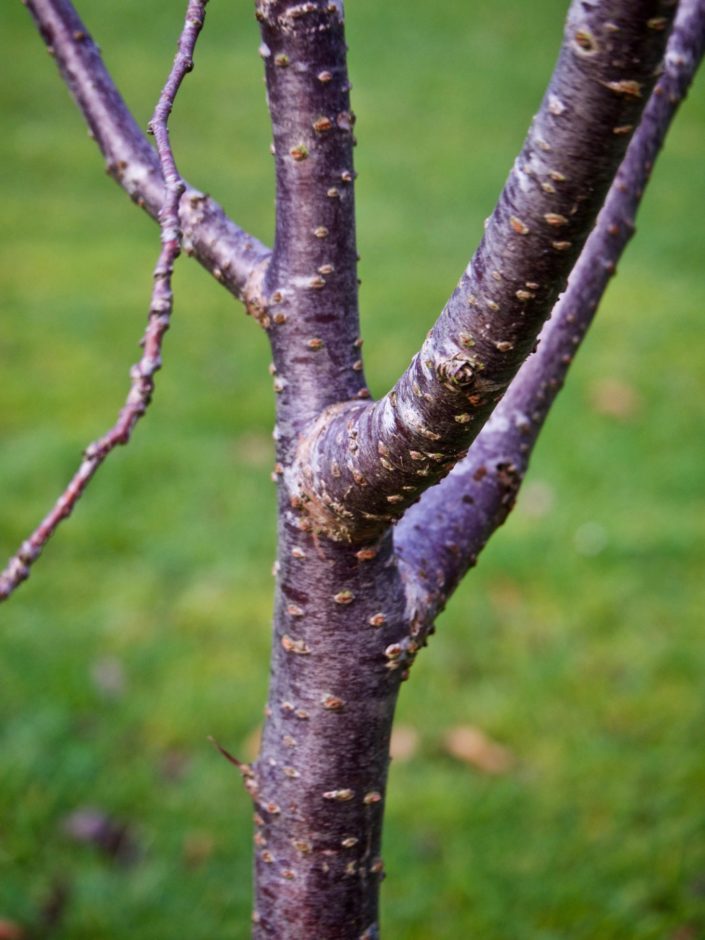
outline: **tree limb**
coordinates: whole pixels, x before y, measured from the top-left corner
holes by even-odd
[[[256,7],[262,35],[261,55],[264,59],[276,171],[276,233],[274,251],[264,284],[271,323],[270,337],[274,355],[280,459],[288,464],[286,441],[292,441],[301,427],[332,403],[366,395],[359,351],[358,293],[354,205],[353,132],[354,116],[351,112],[342,2],[283,0],[258,0]]]
[[[180,253],[183,234],[180,223],[179,206],[186,184],[178,172],[169,140],[168,121],[177,92],[185,75],[192,70],[194,47],[203,24],[207,0],[189,0],[185,22],[172,68],[158,101],[149,127],[156,140],[164,200],[159,215],[162,248],[153,275],[154,281],[147,325],[143,340],[143,356],[130,372],[132,381],[129,394],[116,423],[110,430],[86,449],[81,464],[55,506],[12,558],[0,576],[0,602],[6,599],[29,576],[31,567],[60,523],[70,515],[96,471],[116,446],[128,444],[133,429],[148,407],[154,390],[154,375],[162,367],[161,350],[163,338],[169,327],[173,306],[172,277],[174,264]]]
[[[108,172],[151,217],[157,220],[164,201],[164,187],[158,157],[137,124],[112,80],[103,62],[98,48],[69,0],[24,0],[41,34],[106,161]],[[207,196],[187,186],[181,201],[179,211],[185,250],[192,255],[232,293],[258,313],[255,271],[267,261],[268,249],[230,220],[219,205]]]
[[[335,540],[371,541],[463,456],[530,351],[590,231],[655,80],[674,10],[659,0],[604,0],[589,4],[574,0],[569,11],[562,50],[547,92],[476,253],[423,346],[392,391],[376,404],[346,403],[327,410],[303,441],[291,485],[296,486],[316,528]]]
[[[439,485],[428,490],[418,504],[409,509],[395,530],[395,545],[409,577],[426,596],[417,604],[417,615],[430,625],[494,531],[503,523],[512,508],[532,450],[550,408],[562,386],[572,360],[593,319],[599,302],[634,231],[634,219],[655,161],[677,109],[684,98],[705,51],[705,0],[681,0],[661,75],[606,200],[604,208],[552,316],[542,332],[537,352],[527,360],[464,460]]]

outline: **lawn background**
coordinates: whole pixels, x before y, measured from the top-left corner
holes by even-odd
[[[398,721],[421,737],[415,756],[392,766],[385,835],[384,934],[394,940],[633,940],[698,940],[705,937],[705,577],[704,431],[705,84],[701,78],[677,121],[639,217],[639,230],[539,445],[520,506],[452,601],[400,701]],[[249,931],[251,808],[234,772],[205,741],[209,733],[242,754],[260,721],[266,691],[275,492],[271,483],[273,407],[265,337],[234,301],[194,263],[184,260],[176,271],[176,309],[153,406],[129,448],[113,455],[18,595],[0,609],[0,916],[58,940],[244,939]],[[110,425],[124,398],[146,312],[158,231],[112,183],[22,5],[5,2],[0,9],[0,307],[0,440],[0,552],[7,557],[58,495],[86,444]],[[492,3],[350,0],[347,11],[357,150],[361,301],[367,372],[373,394],[383,394],[418,346],[473,250],[545,86],[560,40],[566,2],[498,0]],[[257,30],[249,1],[212,0],[196,62],[172,118],[177,161],[191,183],[212,193],[242,226],[271,243],[273,183]],[[126,98],[144,126],[168,67],[183,13],[180,3],[88,0],[78,4]],[[141,857],[123,865],[65,835],[67,814],[89,805],[131,825]],[[443,734],[456,725],[475,725],[515,754],[514,769],[500,776],[485,775],[444,753]],[[63,917],[51,930],[36,926],[62,885],[69,891]]]

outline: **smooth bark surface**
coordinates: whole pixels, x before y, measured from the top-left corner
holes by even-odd
[[[277,186],[276,238],[272,259],[264,278],[263,299],[273,352],[279,509],[277,580],[270,687],[261,753],[247,782],[255,802],[255,937],[377,937],[378,888],[383,874],[380,846],[391,724],[402,669],[399,657],[391,655],[408,630],[403,585],[393,557],[391,536],[362,554],[318,538],[289,478],[301,432],[326,406],[366,394],[360,359],[354,217],[353,118],[350,108],[342,4],[263,2],[257,4],[272,124]]]

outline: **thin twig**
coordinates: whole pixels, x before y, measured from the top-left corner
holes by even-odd
[[[11,559],[0,576],[0,601],[5,600],[29,576],[31,568],[49,539],[62,521],[70,515],[96,471],[115,447],[128,443],[135,425],[147,410],[154,390],[154,378],[162,363],[161,352],[163,337],[169,327],[173,304],[171,281],[174,263],[181,251],[182,233],[179,220],[179,202],[186,186],[177,169],[169,139],[168,120],[179,88],[184,77],[193,67],[193,51],[204,20],[206,0],[189,0],[185,21],[170,74],[158,100],[149,128],[155,137],[165,188],[164,202],[159,215],[162,248],[153,274],[154,281],[147,325],[142,342],[143,355],[130,371],[132,382],[128,396],[115,424],[109,431],[86,448],[81,464],[54,507]]]
[[[98,46],[70,0],[25,0],[27,8],[70,93],[84,118],[91,136],[104,156],[107,172],[140,207],[157,220],[164,201],[164,185],[158,156],[127,106],[104,63]],[[253,236],[236,225],[216,202],[188,184],[180,205],[180,217],[184,234],[183,247],[230,292],[248,306],[249,311],[261,320],[263,315],[258,287],[259,269],[266,265],[270,251]]]

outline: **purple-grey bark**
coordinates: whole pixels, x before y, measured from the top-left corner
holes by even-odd
[[[105,159],[108,172],[145,211],[156,220],[164,202],[164,188],[158,156],[137,124],[103,64],[99,49],[69,0],[24,0],[75,101],[85,117],[91,135],[96,141]],[[256,239],[235,225],[211,198],[187,186],[180,205],[180,221],[184,236],[184,249],[191,254],[239,299],[248,301],[248,281],[254,270],[267,256],[267,249]]]
[[[486,541],[511,509],[537,435],[625,243],[654,158],[704,49],[705,0],[682,0],[659,85],[649,100],[676,7],[670,0],[573,0],[555,74],[478,249],[424,345],[390,393],[377,403],[367,402],[359,339],[354,211],[353,124],[346,65],[342,0],[256,0],[273,133],[277,188],[275,244],[271,253],[233,224],[211,200],[187,189],[178,213],[185,240],[206,268],[247,305],[268,333],[273,351],[279,513],[273,648],[267,717],[260,754],[251,767],[240,766],[255,808],[255,938],[365,940],[378,937],[378,896],[383,870],[380,852],[390,733],[398,690],[437,613]],[[117,181],[156,218],[164,204],[165,189],[157,157],[129,114],[69,0],[26,0]],[[528,356],[578,257],[569,286],[543,331],[537,354]],[[641,118],[641,122],[615,183],[611,184],[627,146]],[[598,226],[587,241],[611,185]]]
[[[424,632],[431,624],[495,530],[503,523],[513,506],[536,440],[578,349],[591,324],[618,261],[634,233],[637,210],[665,136],[695,74],[705,49],[705,4],[687,1],[680,5],[663,64],[663,70],[602,209],[597,224],[571,274],[568,285],[541,334],[537,351],[526,360],[508,391],[464,458],[439,485],[430,489],[404,516],[394,531],[396,550],[423,589]]]
[[[257,805],[255,937],[359,938],[377,936],[379,849],[390,730],[398,688],[424,638],[424,607],[409,565],[400,568],[390,540],[390,523],[462,455],[533,344],[593,224],[651,88],[670,22],[661,4],[572,4],[563,50],[549,91],[476,255],[420,353],[389,395],[377,404],[365,403],[358,359],[354,269],[351,142],[341,4],[276,0],[258,3],[277,165],[277,240],[262,296],[269,313],[283,311],[284,323],[270,325],[276,366],[279,515],[278,581],[267,719],[261,753],[247,782]],[[315,234],[320,223],[327,233],[332,210],[339,212],[349,229],[331,243]]]
[[[181,252],[183,236],[179,208],[186,185],[177,168],[170,142],[168,123],[174,101],[184,77],[193,67],[193,51],[203,23],[206,0],[189,0],[185,21],[173,65],[150,122],[150,132],[155,136],[163,202],[157,214],[160,226],[161,248],[153,274],[153,285],[147,324],[141,343],[142,355],[130,372],[131,382],[130,391],[113,427],[85,449],[80,465],[54,506],[31,535],[24,542],[0,574],[0,601],[8,597],[17,586],[29,577],[30,571],[48,541],[62,521],[69,516],[98,469],[117,446],[129,443],[134,427],[144,415],[152,399],[156,373],[162,366],[162,341],[170,325],[173,308],[172,279],[174,264]],[[84,42],[86,37],[82,34],[79,41]]]
[[[462,457],[531,349],[591,229],[655,79],[674,8],[657,0],[637,3],[607,0],[596,3],[575,2],[570,6],[560,58],[545,97],[486,229],[480,246],[423,345],[393,389],[380,402],[339,406],[321,415],[317,425],[300,444],[299,489],[319,527],[333,538],[358,542],[383,530]],[[352,435],[356,446],[352,453],[346,444]]]

